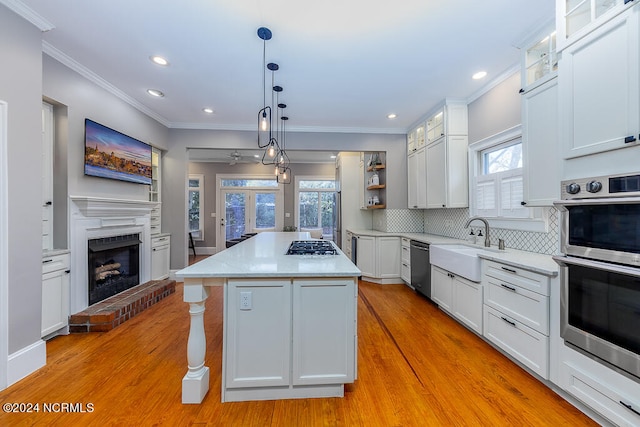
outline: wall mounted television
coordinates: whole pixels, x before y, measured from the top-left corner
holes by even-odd
[[[152,147],[148,144],[128,136],[89,119],[85,119],[85,160],[84,171],[85,175],[150,185],[152,181]]]

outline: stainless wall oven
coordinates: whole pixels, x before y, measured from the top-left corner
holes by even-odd
[[[560,266],[561,288],[561,335],[565,342],[590,355],[595,357],[632,376],[635,380],[640,382],[640,175],[618,175],[562,182],[562,200],[555,203],[561,213],[561,250],[564,255],[553,258]]]

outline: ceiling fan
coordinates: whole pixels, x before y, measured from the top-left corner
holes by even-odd
[[[238,151],[236,149],[235,151],[229,154],[229,158],[231,159],[229,165],[234,165],[237,163],[242,159],[242,157]]]

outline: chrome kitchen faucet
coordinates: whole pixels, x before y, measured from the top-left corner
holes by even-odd
[[[466,223],[464,228],[468,228],[471,222],[475,220],[478,220],[483,222],[485,226],[485,239],[484,246],[486,247],[490,247],[490,227],[487,220],[481,217],[470,217]]]

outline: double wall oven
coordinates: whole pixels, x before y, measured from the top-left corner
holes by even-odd
[[[562,200],[555,203],[561,214],[561,255],[553,258],[560,265],[561,289],[561,336],[568,344],[624,373],[640,383],[640,175],[618,175],[562,182]]]

